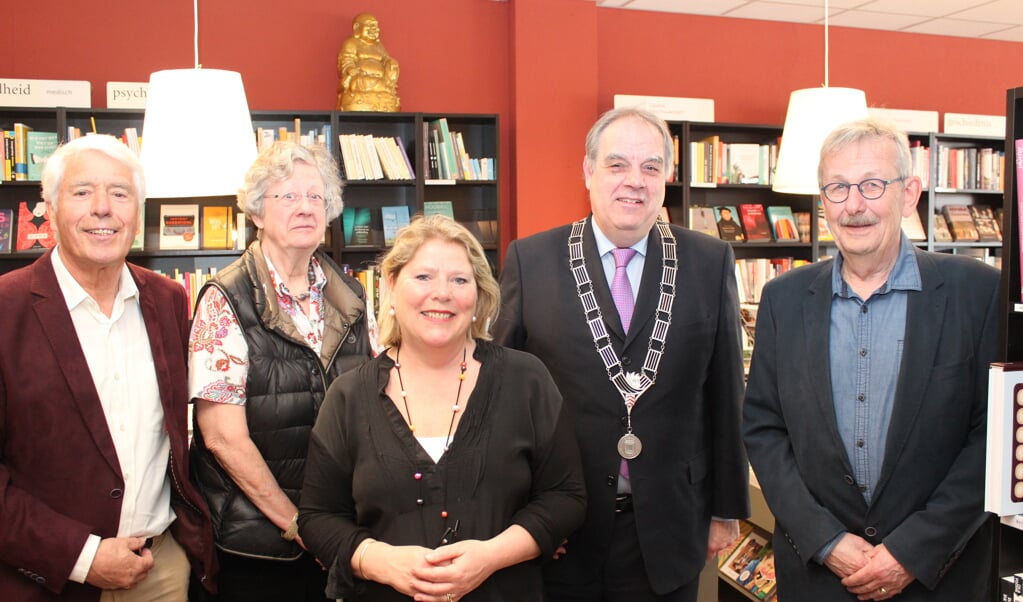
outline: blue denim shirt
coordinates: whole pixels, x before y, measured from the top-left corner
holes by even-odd
[[[906,312],[908,292],[922,290],[920,274],[912,244],[903,234],[897,260],[887,281],[866,300],[861,299],[842,278],[843,259],[840,253],[834,262],[832,278],[833,293],[830,318],[829,353],[832,394],[838,430],[853,469],[853,475],[865,500],[869,504],[881,471],[901,363],[906,326]],[[821,562],[838,541],[840,534],[814,556]]]

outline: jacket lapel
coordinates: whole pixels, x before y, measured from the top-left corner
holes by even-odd
[[[834,446],[838,449],[845,449],[838,429],[832,392],[829,357],[831,309],[833,292],[832,287],[833,261],[821,265],[818,275],[811,284],[803,303],[804,329],[807,336],[803,337],[807,346],[804,357],[809,358],[824,358],[823,362],[805,362],[812,391],[814,391],[818,412],[824,417],[826,428]],[[853,472],[849,459],[843,454],[848,475]]]
[[[884,461],[873,499],[877,499],[898,462],[924,402],[924,390],[930,379],[931,368],[934,364],[942,329],[935,326],[942,324],[948,300],[943,288],[944,278],[926,255],[917,251],[917,261],[921,275],[922,291],[909,291],[906,309],[906,332],[911,332],[914,336],[905,336],[901,363],[893,406],[893,410],[886,443]]]
[[[34,264],[35,273],[32,280],[32,292],[37,298],[34,304],[34,309],[43,334],[57,361],[72,398],[100,453],[117,473],[121,472],[115,449],[97,391],[69,314],[65,300],[57,282],[50,258],[52,251]]]

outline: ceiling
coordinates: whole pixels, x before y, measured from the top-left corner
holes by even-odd
[[[860,28],[1019,42],[1023,42],[1023,0],[829,0],[829,26]],[[617,8],[812,24],[824,24],[824,0],[596,0],[599,7]]]

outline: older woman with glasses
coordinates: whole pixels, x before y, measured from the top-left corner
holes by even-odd
[[[327,224],[342,212],[341,185],[335,161],[324,149],[279,141],[261,153],[249,170],[237,202],[258,229],[258,237],[238,260],[222,271],[202,289],[197,306],[189,346],[190,396],[196,405],[192,461],[197,481],[211,508],[221,568],[219,583],[220,601],[323,601],[326,576],[297,533],[297,511],[310,433],[327,387],[338,375],[372,357],[364,292],[359,282],[348,276],[319,249]]]

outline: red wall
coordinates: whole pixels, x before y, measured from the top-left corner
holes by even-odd
[[[200,61],[207,67],[241,71],[251,109],[326,109],[335,106],[335,55],[357,12],[372,11],[381,21],[383,43],[402,66],[399,87],[403,111],[500,113],[502,124],[501,173],[505,240],[563,223],[588,211],[581,171],[584,132],[600,111],[610,108],[615,93],[714,98],[717,121],[781,124],[790,90],[823,84],[823,32],[820,26],[597,8],[592,0],[368,0],[358,3],[335,0],[205,0],[200,3]],[[18,24],[0,36],[5,78],[86,79],[93,83],[93,106],[104,107],[106,81],[146,81],[151,70],[192,67],[192,3],[185,0],[110,0],[86,10],[80,0],[56,0],[49,2],[18,2],[12,14]],[[1023,44],[831,27],[830,85],[864,88],[871,106],[1001,115],[1007,88],[1023,85]]]

